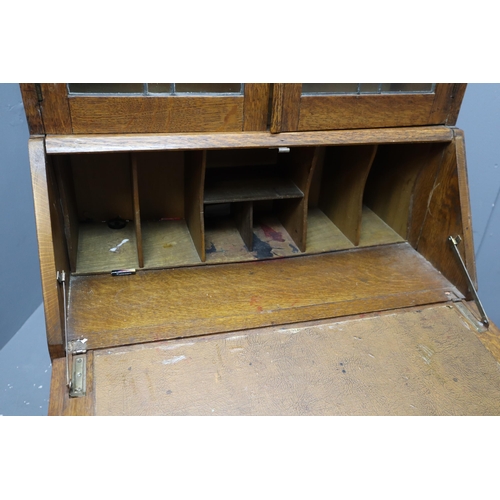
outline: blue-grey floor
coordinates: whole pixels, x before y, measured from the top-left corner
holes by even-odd
[[[43,307],[41,303],[40,305],[14,336],[0,351],[0,415],[30,416],[39,415],[47,415],[50,389],[51,363],[47,347]]]

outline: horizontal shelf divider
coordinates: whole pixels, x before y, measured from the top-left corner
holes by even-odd
[[[205,187],[204,198],[204,204],[226,203],[248,201],[257,201],[296,198],[303,198],[304,194],[291,180],[277,177],[257,178],[250,178],[242,177],[238,179],[222,180],[212,184],[207,183]]]
[[[313,132],[297,132],[274,134],[267,132],[169,134],[121,134],[67,135],[49,135],[46,139],[46,154],[84,153],[101,152],[121,152],[164,150],[221,149],[230,148],[235,149],[267,147],[318,146],[357,144],[382,144],[424,142],[451,142],[453,138],[453,130],[445,126],[409,127],[379,129],[368,129]]]

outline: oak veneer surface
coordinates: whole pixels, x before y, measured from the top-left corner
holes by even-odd
[[[444,126],[418,127],[307,132],[295,132],[276,134],[264,132],[218,133],[201,134],[197,133],[162,134],[119,134],[67,135],[61,136],[49,135],[46,139],[46,154],[148,151],[161,150],[176,150],[233,148],[233,149],[278,147],[339,145],[429,142],[450,142],[453,138],[453,130]]]
[[[96,351],[94,355],[94,384],[95,414],[101,415],[500,415],[500,365],[469,328],[452,305],[435,306],[347,319],[279,327]]]
[[[93,276],[72,276],[70,284],[70,298],[68,328],[70,338],[83,336],[88,339],[89,349],[198,335],[311,320],[446,301],[454,287],[424,259],[406,243],[319,255],[231,264],[140,272],[132,276],[113,277],[109,275]]]

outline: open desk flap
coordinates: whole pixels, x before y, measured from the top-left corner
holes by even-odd
[[[59,360],[54,364],[50,414],[143,415],[498,415],[500,411],[500,372],[498,362],[480,341],[473,327],[453,304],[437,305],[333,320],[321,321],[140,345],[96,350],[89,359],[90,384],[86,398],[67,400],[61,387],[62,368]],[[491,329],[488,334],[498,350],[499,338]]]

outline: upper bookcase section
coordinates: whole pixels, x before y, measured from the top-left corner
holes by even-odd
[[[199,133],[267,131],[271,133],[434,125],[455,125],[466,84],[406,83],[402,84],[366,83],[357,84],[321,83],[288,84],[198,83],[145,83],[133,84],[46,83],[42,84],[20,84],[31,135],[178,133]]]

